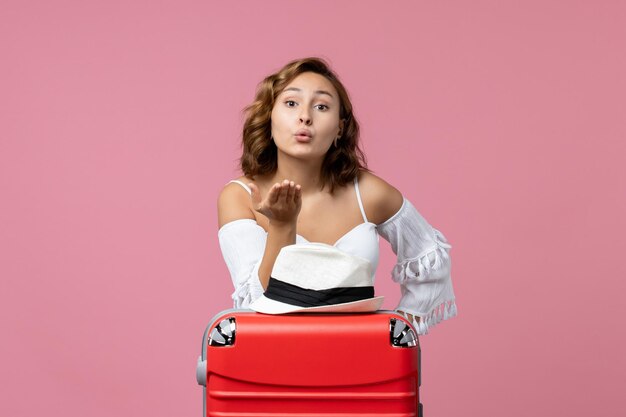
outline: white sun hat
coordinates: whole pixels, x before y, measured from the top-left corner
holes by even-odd
[[[272,314],[281,314],[297,312],[309,313],[328,312],[373,312],[381,307],[384,296],[375,297],[370,262],[363,258],[346,253],[329,244],[311,242],[286,246],[281,249],[275,261],[266,291],[250,305],[251,309],[261,313]]]

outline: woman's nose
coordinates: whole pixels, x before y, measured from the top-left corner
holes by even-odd
[[[300,121],[308,125],[311,123],[311,119],[309,114],[308,111],[304,110],[300,113]]]

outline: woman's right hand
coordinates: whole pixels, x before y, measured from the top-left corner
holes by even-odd
[[[251,183],[248,184],[252,192],[251,196],[253,208],[257,211],[264,215],[274,224],[295,224],[300,211],[302,202],[300,185],[285,179],[282,183],[275,183],[263,199],[258,188],[255,184]]]

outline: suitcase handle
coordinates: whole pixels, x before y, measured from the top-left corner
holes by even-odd
[[[202,356],[199,356],[197,361],[196,372],[196,378],[198,385],[206,386],[207,378],[207,361],[202,359]]]

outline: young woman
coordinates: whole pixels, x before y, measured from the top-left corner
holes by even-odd
[[[290,62],[279,71],[265,78],[259,85],[254,102],[245,108],[246,116],[243,131],[243,153],[240,161],[243,175],[225,186],[218,199],[219,240],[221,249],[235,287],[232,297],[236,308],[245,308],[265,291],[276,256],[284,246],[305,242],[321,242],[369,260],[375,273],[379,255],[379,235],[388,241],[398,259],[391,278],[401,286],[401,298],[396,310],[413,322],[419,334],[426,334],[429,327],[456,314],[450,271],[449,245],[442,233],[430,226],[409,201],[395,188],[369,171],[359,144],[359,128],[346,90],[334,72],[320,58],[306,58]]]

